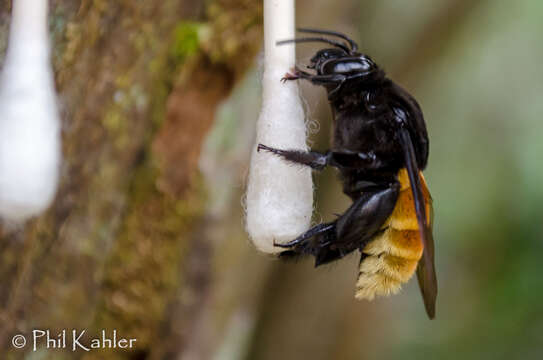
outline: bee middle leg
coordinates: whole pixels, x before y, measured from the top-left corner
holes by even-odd
[[[262,144],[258,144],[257,151],[264,150],[270,152],[283,158],[288,161],[299,164],[308,166],[316,170],[321,170],[330,165],[338,168],[361,169],[375,169],[384,166],[386,163],[373,152],[352,152],[344,150],[342,151],[329,151],[323,154],[315,151],[289,150],[276,149]]]
[[[270,147],[262,144],[258,144],[257,151],[264,150],[270,152],[274,154],[282,157],[286,160],[303,165],[309,166],[313,169],[318,170],[322,170],[328,164],[329,160],[329,154],[323,154],[316,152],[312,151],[290,150],[283,150]]]

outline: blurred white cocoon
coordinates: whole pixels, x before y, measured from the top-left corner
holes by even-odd
[[[49,55],[49,41],[47,24],[48,0],[14,0],[13,4],[8,47],[0,78],[0,217],[9,222],[19,223],[44,211],[50,204],[56,192],[60,162],[60,126],[53,78]]]
[[[290,163],[266,151],[256,152],[258,143],[280,149],[292,149],[307,150],[305,116],[299,95],[297,82],[291,81],[283,83],[279,80],[293,68],[295,60],[295,47],[291,45],[276,46],[276,41],[294,38],[294,1],[276,0],[264,0],[265,59],[264,63],[262,108],[256,126],[256,143],[253,149],[249,173],[246,201],[246,227],[252,241],[259,250],[266,253],[278,253],[283,249],[273,246],[274,242],[283,243],[294,239],[309,228],[313,209],[313,188],[310,168]]]

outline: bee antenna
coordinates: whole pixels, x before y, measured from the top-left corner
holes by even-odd
[[[342,33],[337,32],[328,30],[323,30],[307,28],[297,28],[298,31],[301,32],[319,34],[335,36],[339,37],[345,40],[349,43],[351,48],[351,52],[354,52],[358,50],[358,44],[353,40],[346,35]]]
[[[330,44],[343,50],[347,53],[350,53],[351,51],[346,45],[346,44],[336,41],[321,37],[308,37],[306,38],[298,38],[286,40],[278,41],[277,40],[276,45],[282,45],[290,43],[309,42],[322,42]]]

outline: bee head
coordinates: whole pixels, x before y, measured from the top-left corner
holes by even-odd
[[[310,64],[306,68],[318,70],[322,68],[325,63],[330,60],[339,59],[349,55],[343,49],[333,48],[327,48],[319,50],[310,60]]]
[[[362,76],[371,74],[378,71],[380,69],[370,57],[363,54],[351,52],[352,53],[346,53],[341,49],[322,49],[315,54],[310,61],[310,65],[306,67],[316,70],[318,75],[326,75],[341,74],[345,75],[358,74]]]
[[[345,75],[347,78],[352,79],[357,83],[372,82],[381,78],[383,73],[372,59],[368,56],[357,52],[358,46],[352,39],[341,33],[326,30],[306,29],[297,29],[301,32],[326,35],[338,37],[346,41],[344,42],[324,37],[306,37],[280,41],[276,44],[280,45],[289,43],[310,42],[323,42],[331,45],[334,47],[321,49],[311,58],[310,63],[307,68],[315,70],[318,75]]]

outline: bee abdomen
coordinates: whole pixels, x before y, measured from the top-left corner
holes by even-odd
[[[359,299],[366,299],[371,300],[376,296],[385,296],[397,293],[400,289],[402,284],[407,282],[415,272],[419,261],[423,253],[423,246],[418,229],[418,225],[409,182],[403,168],[398,176],[401,186],[401,191],[394,209],[391,215],[384,224],[381,232],[362,249],[363,258],[360,264],[360,271],[357,283],[355,297]]]
[[[363,253],[366,257],[360,262],[360,271],[357,284],[356,298],[372,300],[376,296],[385,296],[397,293],[400,289],[402,284],[408,281],[414,273],[417,267],[418,262],[422,255],[422,247],[419,234],[417,230],[399,230],[389,227],[379,235],[364,248]]]

